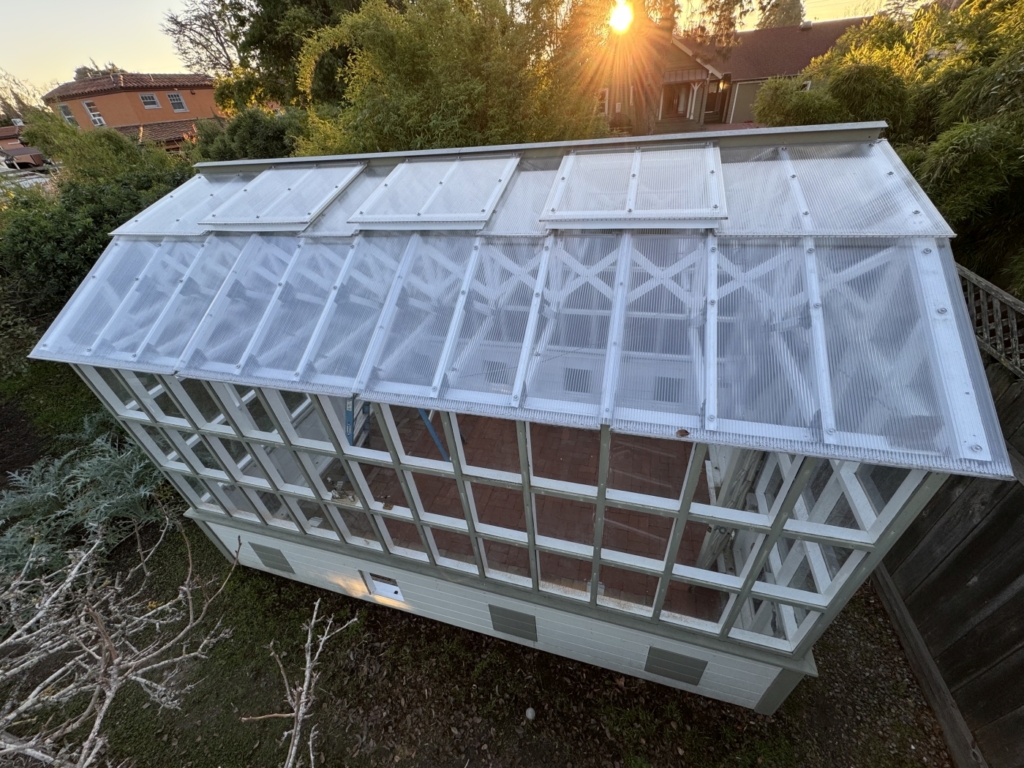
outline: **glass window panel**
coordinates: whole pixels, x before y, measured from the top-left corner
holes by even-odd
[[[193,453],[205,469],[222,472],[225,471],[221,463],[215,456],[203,440],[199,439],[190,445]]]
[[[605,519],[603,532],[602,549],[608,549],[639,557],[664,560],[665,554],[672,531],[673,519],[669,517],[609,507],[605,511]]]
[[[204,384],[199,380],[184,378],[178,382],[207,424],[223,424],[224,422],[221,411]]]
[[[446,560],[462,564],[471,564],[476,571],[475,560],[471,540],[468,535],[440,529],[434,528],[429,530],[433,538],[439,560]]]
[[[546,591],[553,592],[578,599],[589,600],[589,584],[591,576],[591,562],[543,551],[538,552],[541,589]]]
[[[522,158],[513,177],[499,204],[484,230],[487,234],[506,235],[546,235],[546,228],[539,220],[543,212],[546,199],[557,177],[559,158]]]
[[[785,640],[787,636],[786,619],[790,619],[790,628],[794,630],[797,625],[795,615],[792,608],[773,601],[751,597],[746,599],[734,626],[735,629],[740,629],[773,638]],[[784,615],[784,610],[788,615]]]
[[[147,424],[141,424],[140,427],[154,443],[161,454],[159,457],[162,462],[177,462],[182,463],[182,459],[164,434],[163,431]]]
[[[536,530],[537,535],[583,544],[593,545],[594,523],[596,508],[594,504],[535,494],[535,507],[537,523]]]
[[[216,483],[222,496],[229,505],[228,510],[231,515],[254,521],[263,521],[255,506],[243,489],[233,484]]]
[[[448,455],[448,446],[441,419],[440,412],[435,411],[428,422],[430,415],[426,410],[399,406],[391,406],[391,413],[398,430],[404,452],[410,456],[439,460],[446,460],[442,454],[442,449]]]
[[[313,463],[330,497],[351,504],[358,504],[358,498],[355,494],[352,482],[339,459],[320,456],[309,456]]]
[[[423,553],[424,549],[416,527],[413,523],[389,518],[377,517],[380,523],[390,536],[394,548],[402,548],[416,552]]]
[[[518,578],[529,584],[531,577],[529,563],[529,552],[528,548],[506,543],[482,539],[483,552],[488,572],[492,571]]]
[[[478,522],[482,524],[496,526],[521,532],[526,532],[525,508],[523,502],[523,492],[519,489],[512,489],[475,483],[470,485],[473,496]]]
[[[297,527],[294,522],[291,514],[283,500],[275,494],[263,491],[256,491],[256,494],[270,516],[271,522],[293,528]]]
[[[379,548],[375,534],[367,516],[363,511],[343,506],[331,506],[330,509],[341,518],[350,534],[349,543]]]
[[[322,449],[334,451],[334,446],[327,428],[316,409],[306,398],[305,404],[300,404],[294,407],[288,404],[289,409],[292,414],[300,412],[293,424],[297,438],[312,441],[321,444]],[[341,423],[344,427],[344,410],[341,410]],[[365,429],[360,429],[358,434],[365,434]],[[361,420],[365,421],[365,415],[360,413]]]
[[[681,492],[692,444],[676,441],[612,433],[611,439],[608,484],[610,488],[668,498],[679,499]]]
[[[514,421],[487,417],[459,415],[457,421],[463,444],[463,448],[466,464],[478,467],[506,471],[520,475],[521,471],[516,425]]]
[[[296,456],[285,448],[268,448],[267,456],[279,475],[282,482],[287,485],[303,490],[309,490],[309,484]]]
[[[628,610],[632,607],[641,606],[646,607],[648,616],[657,593],[659,577],[612,566],[602,565],[600,569],[598,592],[598,603],[610,607]]]
[[[867,464],[861,464],[856,471],[856,475],[873,506],[876,514],[880,514],[910,473],[909,469]]]
[[[392,467],[383,467],[367,465],[360,465],[374,500],[381,503],[386,511],[396,507],[408,507],[397,473]]]
[[[825,560],[823,555],[816,545],[808,543],[782,535],[775,545],[775,552],[779,557],[778,568],[774,562],[774,558],[770,558],[758,577],[759,581],[814,593],[822,592],[827,586],[827,581],[820,586],[816,580],[814,571],[823,567]],[[824,575],[820,569],[818,575]],[[832,578],[830,573],[827,578]]]
[[[451,478],[415,473],[413,476],[421,503],[426,512],[453,518],[464,519],[464,512],[456,481]]]
[[[240,472],[248,478],[267,482],[266,475],[244,444],[236,440],[224,438],[219,438],[220,442],[226,450]],[[218,438],[210,438],[215,441]]]
[[[600,431],[540,424],[530,424],[531,463],[533,475],[595,486],[597,485],[600,454]]]
[[[667,590],[661,616],[666,621],[678,621],[684,618],[696,619],[708,622],[719,623],[728,599],[728,593],[701,586],[672,580]]]
[[[331,525],[325,510],[321,505],[315,502],[303,499],[299,499],[292,502],[297,506],[307,525],[311,531],[317,532],[322,535],[327,534],[336,538],[336,533]]]
[[[675,562],[680,565],[684,565],[726,574],[739,574],[756,541],[756,533],[721,525],[714,525],[688,520],[685,527]]]
[[[106,368],[98,367],[94,369],[117,398],[125,409],[138,412],[142,411],[135,397],[114,371]]]

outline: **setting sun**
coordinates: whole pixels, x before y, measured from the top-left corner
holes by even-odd
[[[618,0],[612,10],[609,19],[609,24],[612,30],[620,34],[625,33],[630,26],[633,20],[633,13],[632,6],[624,0]]]

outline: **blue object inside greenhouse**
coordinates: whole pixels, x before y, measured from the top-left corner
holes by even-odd
[[[552,145],[212,166],[120,228],[107,250],[33,352],[36,358],[345,397],[436,410],[670,438],[991,477],[1009,477],[1011,469],[957,278],[949,240],[953,233],[886,141],[820,140],[801,142],[801,134],[750,131],[722,146],[699,135],[644,142],[626,139],[593,145]]]

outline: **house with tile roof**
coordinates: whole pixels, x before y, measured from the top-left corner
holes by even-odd
[[[628,64],[612,64],[605,88],[598,95],[598,110],[607,116],[611,125],[637,134],[670,133],[699,130],[706,125],[718,130],[725,125],[751,126],[754,120],[753,105],[761,85],[771,77],[796,77],[814,58],[825,54],[847,30],[864,22],[864,17],[820,22],[805,21],[798,26],[740,31],[734,46],[725,52],[673,31],[670,23],[645,22],[647,27],[639,30],[637,39],[643,41],[642,50],[624,51]]]
[[[213,77],[200,74],[146,74],[117,72],[65,83],[43,95],[43,101],[56,113],[62,116],[67,122],[85,131],[107,126],[144,141],[152,141],[174,149],[195,132],[195,121],[220,116],[215,103]]]

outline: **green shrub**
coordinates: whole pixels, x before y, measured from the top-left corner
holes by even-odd
[[[293,153],[297,137],[303,133],[304,116],[300,111],[290,110],[281,114],[275,114],[253,107],[242,111],[226,124],[215,120],[202,121],[197,126],[198,138],[196,153],[199,160],[227,161],[241,159],[276,158],[289,156]]]
[[[804,90],[802,83],[797,80],[782,78],[773,78],[764,83],[758,93],[754,106],[755,121],[767,126],[784,126],[824,124],[849,121],[851,117],[848,111],[828,92],[822,89]]]

